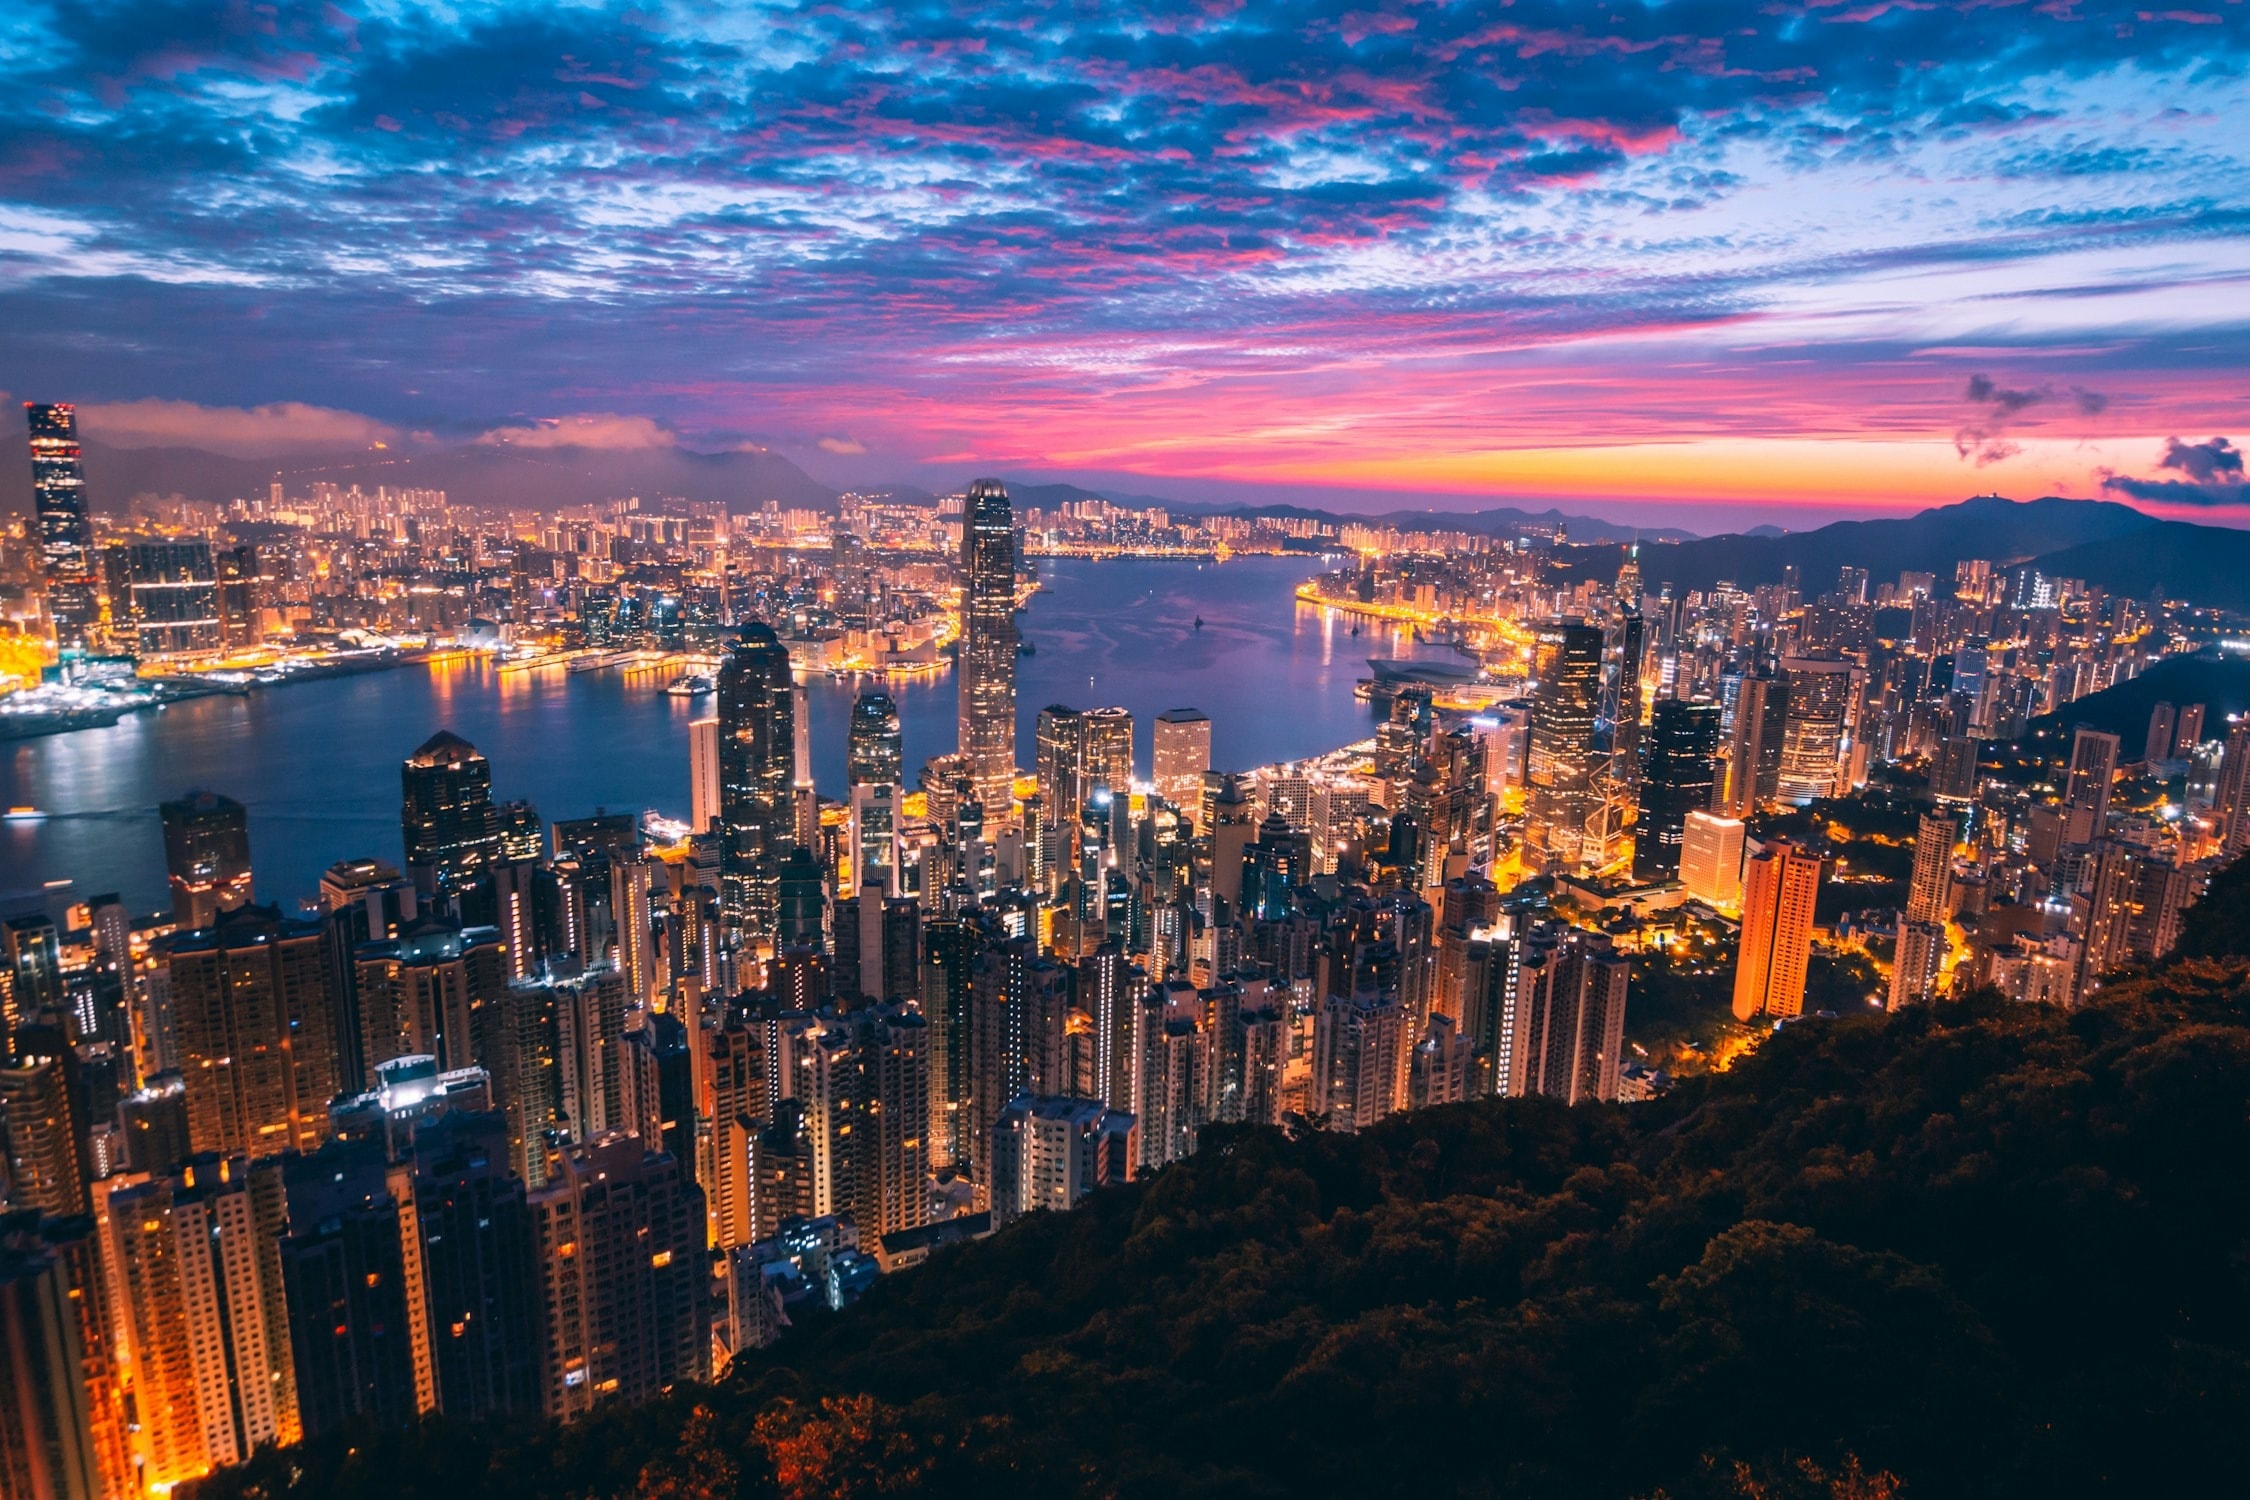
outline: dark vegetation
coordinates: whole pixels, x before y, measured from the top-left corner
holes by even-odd
[[[2204,737],[2224,738],[2228,717],[2250,710],[2250,659],[2176,655],[2160,659],[2130,681],[2074,701],[2055,713],[2030,721],[2022,745],[2027,749],[2038,749],[2050,757],[2067,756],[2073,729],[2081,724],[2120,736],[2122,760],[2138,760],[2144,748],[2151,713],[2158,700],[2180,706],[2205,703]]]
[[[200,1486],[194,1500],[514,1500],[518,1497],[1110,1496],[1189,1500],[1275,1496],[1769,1496],[2054,1497],[2237,1493],[2250,1376],[2250,869],[2237,865],[2194,912],[2184,957],[2074,1013],[1973,998],[1929,1009],[1792,1024],[1727,1072],[1688,1080],[1663,1101],[1626,1110],[1501,1100],[1402,1117],[1359,1137],[1214,1130],[1196,1159],[888,1279],[851,1313],[813,1320],[718,1387],[553,1432],[448,1428],[277,1453]]]

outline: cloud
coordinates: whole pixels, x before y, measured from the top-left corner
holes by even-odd
[[[677,434],[648,417],[605,413],[585,413],[556,418],[542,418],[528,424],[498,427],[484,432],[476,439],[477,443],[532,449],[576,447],[617,451],[645,450],[677,446]]]
[[[2169,439],[2156,467],[2189,475],[2185,480],[2145,479],[2105,472],[2100,480],[2103,490],[2147,501],[2188,505],[2223,506],[2250,504],[2250,486],[2245,483],[2244,452],[2226,437],[2216,437],[2199,444],[2185,443],[2175,437]]]
[[[824,436],[818,439],[817,448],[828,453],[843,456],[854,456],[863,455],[868,451],[864,444],[855,439],[842,436]]]
[[[123,448],[181,446],[245,457],[261,457],[281,453],[359,449],[399,439],[393,426],[361,414],[295,402],[272,403],[248,408],[203,405],[181,400],[145,399],[130,402],[81,404],[78,411],[81,430],[91,440]]]
[[[1962,459],[1972,459],[1979,468],[2016,456],[2022,451],[2020,445],[2004,436],[2017,417],[2029,409],[2058,399],[2058,391],[2051,385],[2020,389],[2004,387],[1980,372],[1969,377],[1963,397],[1976,411],[1972,419],[1957,430],[1953,442]],[[2073,385],[2061,393],[2079,415],[2089,417],[2103,413],[2110,403],[2107,395]]]

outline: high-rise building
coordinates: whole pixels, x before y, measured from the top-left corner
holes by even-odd
[[[31,1500],[123,1500],[139,1492],[130,1467],[107,1284],[88,1217],[44,1218],[34,1210],[0,1214],[0,1494]]]
[[[334,990],[322,924],[284,919],[277,908],[248,905],[221,913],[211,926],[173,941],[167,962],[172,1018],[185,1090],[192,1150],[258,1156],[289,1150],[312,1152],[329,1134],[328,1103],[339,1093]]]
[[[220,912],[245,905],[254,897],[246,808],[233,800],[208,791],[191,791],[181,798],[159,806],[175,924],[184,931],[208,927]]]
[[[722,910],[731,926],[753,940],[771,940],[778,921],[778,884],[781,865],[795,844],[794,776],[796,699],[787,652],[770,626],[752,621],[729,648],[718,675],[717,698],[720,792]]]
[[[534,1261],[533,1228],[524,1183],[511,1172],[506,1121],[492,1114],[450,1113],[416,1130],[411,1188],[437,1407],[452,1419],[472,1421],[509,1414],[533,1416],[542,1410],[540,1277]]]
[[[122,590],[112,587],[112,634],[129,635],[137,654],[144,656],[189,655],[219,652],[225,644],[218,574],[211,545],[201,539],[139,540],[112,552],[114,569],[121,571]]]
[[[1197,708],[1174,708],[1157,715],[1154,725],[1152,781],[1158,795],[1192,818],[1198,815],[1203,776],[1211,767],[1211,719]]]
[[[1689,813],[1684,820],[1681,849],[1680,878],[1688,895],[1715,907],[1732,908],[1741,900],[1746,827],[1739,818],[1701,811]]]
[[[851,711],[847,735],[847,779],[850,786],[873,785],[903,786],[903,736],[901,718],[896,702],[889,694],[874,689],[859,694]]]
[[[1741,818],[1778,795],[1791,689],[1787,679],[1761,674],[1741,677],[1736,693],[1729,744],[1726,790],[1720,810]]]
[[[1630,967],[1628,958],[1616,951],[1607,935],[1543,923],[1520,940],[1511,975],[1510,1020],[1514,1033],[1506,1050],[1515,1063],[1506,1076],[1496,1080],[1501,1093],[1546,1095],[1571,1103],[1615,1100],[1617,1095]]]
[[[480,1030],[498,1017],[509,978],[505,944],[495,928],[466,928],[444,917],[408,920],[395,938],[363,944],[354,952],[355,988],[360,1024],[360,1055],[368,1069],[407,1056],[431,1056],[444,1071],[486,1063],[478,1045]]]
[[[1720,711],[1716,704],[1664,699],[1657,701],[1645,740],[1646,758],[1639,790],[1639,814],[1635,829],[1634,877],[1644,882],[1674,879],[1680,874],[1681,851],[1688,814],[1711,808],[1715,792]]]
[[[1397,1095],[1402,1076],[1402,1010],[1395,994],[1364,988],[1351,995],[1329,995],[1316,1016],[1309,1105],[1312,1112],[1325,1118],[1328,1129],[1350,1132],[1368,1128],[1397,1108]]]
[[[440,730],[418,747],[402,766],[402,823],[408,876],[423,895],[450,894],[460,890],[486,871],[500,856],[500,831],[491,793],[490,763],[472,744],[449,731]]]
[[[721,784],[719,764],[719,720],[715,717],[692,721],[689,727],[691,803],[691,830],[699,835],[709,831],[713,820],[719,817],[721,804]]]
[[[1015,773],[1015,699],[1018,634],[1015,619],[1015,545],[1012,508],[1004,485],[998,479],[977,479],[969,487],[963,514],[961,632],[958,654],[958,746],[986,818],[996,824],[1010,819]]]
[[[1902,920],[1898,931],[1887,1007],[1894,1011],[1909,1005],[1928,1002],[1934,998],[1948,948],[1946,930],[1942,923],[1931,921]]]
[[[2202,703],[2192,703],[2179,708],[2176,722],[2173,754],[2176,758],[2187,759],[2202,741],[2206,706]]]
[[[34,519],[50,617],[59,649],[82,650],[90,645],[100,618],[93,532],[85,499],[82,460],[73,404],[25,403],[32,463]]]
[[[1605,637],[1600,627],[1556,621],[1536,629],[1527,809],[1524,839],[1526,864],[1548,871],[1577,872],[1585,868],[1589,821],[1597,810],[1595,726],[1601,691]]]
[[[2171,758],[2178,712],[2170,701],[2159,701],[2153,706],[2143,746],[2142,761],[2152,763]]]
[[[1905,909],[1905,921],[1912,923],[1943,923],[1946,915],[1954,845],[1959,828],[1949,815],[1931,811],[1920,816]]]
[[[73,1076],[75,1063],[59,1028],[30,1028],[55,1038],[54,1046],[18,1044],[14,1055],[0,1061],[0,1168],[5,1168],[5,1201],[14,1207],[36,1209],[56,1217],[86,1213],[91,1172],[81,1142],[85,1131]]]
[[[278,1246],[300,1423],[307,1438],[359,1427],[396,1430],[411,1426],[417,1415],[415,1340],[419,1277],[411,1287],[399,1206],[388,1182],[388,1155],[381,1142],[334,1140],[309,1156],[284,1158],[283,1172],[289,1225]]]
[[[1849,745],[1857,728],[1857,709],[1865,674],[1856,664],[1838,659],[1791,657],[1782,661],[1788,699],[1776,793],[1779,798],[1800,802],[1837,795],[1849,784]]]
[[[996,1227],[1033,1211],[1068,1211],[1099,1187],[1132,1179],[1139,1151],[1135,1120],[1093,1099],[1025,1094],[1009,1102],[995,1123],[991,1152],[991,1209]]]
[[[30,912],[0,921],[0,958],[5,960],[5,984],[0,986],[0,1019],[10,1034],[21,1023],[46,1011],[61,1011],[65,1005],[66,986],[62,968],[60,935],[53,920],[41,912]]]
[[[572,1419],[607,1401],[644,1402],[682,1382],[706,1379],[709,1371],[708,1287],[703,1196],[675,1157],[647,1151],[638,1136],[608,1131],[557,1154],[548,1182],[529,1198],[544,1307],[546,1414]]]
[[[1783,840],[1775,840],[1747,862],[1744,878],[1743,912],[1733,999],[1733,1014],[1746,1021],[1761,1014],[1787,1018],[1802,1014],[1815,908],[1823,872],[1823,861],[1818,855]]]
[[[2213,805],[2215,832],[2222,856],[2233,856],[2250,848],[2250,719],[2230,726],[2219,763]]]
[[[2064,796],[2065,825],[2063,838],[2067,844],[2086,844],[2105,836],[2108,809],[2120,748],[2120,737],[2082,726],[2075,731]]]

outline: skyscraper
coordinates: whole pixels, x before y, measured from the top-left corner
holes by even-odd
[[[1802,1013],[1814,911],[1823,872],[1823,859],[1784,840],[1774,840],[1748,862],[1744,880],[1743,913],[1733,1000],[1734,1015],[1745,1022],[1760,1014],[1792,1018]]]
[[[847,738],[847,779],[851,786],[886,784],[894,786],[903,785],[903,744],[901,720],[897,704],[887,693],[872,690],[860,693],[851,710]]]
[[[995,825],[1010,818],[1015,767],[1015,682],[1018,636],[1014,616],[1015,547],[1012,509],[1006,489],[998,479],[978,479],[970,485],[963,515],[961,629],[958,657],[958,747],[987,820]]]
[[[718,817],[721,804],[717,718],[694,720],[689,727],[690,749],[691,831],[699,835],[708,831],[713,820]]]
[[[1195,708],[1174,708],[1156,716],[1154,732],[1152,780],[1158,794],[1192,818],[1198,814],[1203,776],[1211,767],[1211,721],[1203,711]]]
[[[221,913],[211,926],[174,942],[168,963],[173,1022],[186,1089],[191,1148],[196,1151],[260,1155],[287,1150],[312,1151],[329,1135],[328,1103],[339,1093],[333,987],[323,925],[283,919],[277,908],[250,905]]]
[[[491,866],[500,854],[500,830],[491,795],[491,772],[488,760],[469,742],[447,730],[439,730],[414,751],[402,766],[402,823],[408,876],[423,895],[455,893]]]
[[[2102,837],[2106,831],[2108,807],[2120,748],[2120,737],[2081,726],[2075,730],[2064,798],[2066,844],[2086,844]]]
[[[1904,914],[1909,923],[1942,923],[1945,917],[1953,851],[1958,830],[1953,818],[1942,813],[1932,812],[1921,814],[1914,846],[1914,857]]]
[[[1787,680],[1760,674],[1741,678],[1735,701],[1723,811],[1737,817],[1746,816],[1762,802],[1777,796],[1791,690]]]
[[[1657,702],[1646,742],[1647,756],[1639,793],[1639,815],[1635,830],[1634,876],[1643,881],[1670,880],[1680,874],[1681,851],[1688,814],[1710,809],[1715,793],[1720,710],[1716,704],[1664,699]]]
[[[1551,871],[1578,872],[1587,852],[1587,824],[1597,807],[1595,725],[1601,690],[1605,638],[1602,629],[1580,623],[1557,622],[1538,627],[1536,634],[1527,809],[1524,837],[1526,866]]]
[[[1100,1100],[1024,1094],[1009,1102],[995,1123],[991,1154],[991,1208],[996,1226],[1033,1211],[1067,1211],[1098,1187],[1132,1179],[1139,1149],[1134,1117],[1106,1107]]]
[[[780,868],[795,843],[794,782],[796,697],[787,652],[770,626],[751,621],[730,646],[718,674],[717,701],[722,846],[720,866],[722,907],[729,924],[752,939],[770,939],[776,928]]]
[[[159,805],[175,923],[183,932],[209,926],[219,912],[242,906],[254,899],[246,809],[235,801],[208,791],[191,791],[180,799]]]
[[[1505,1049],[1514,1065],[1496,1081],[1502,1093],[1546,1095],[1570,1103],[1613,1100],[1617,1097],[1630,964],[1605,935],[1545,923],[1526,935],[1510,978],[1513,989],[1508,1018],[1515,1032]]]
[[[84,496],[84,479],[73,405],[26,403],[33,476],[33,499],[38,545],[56,643],[61,650],[83,649],[90,644],[99,616],[93,533]]]

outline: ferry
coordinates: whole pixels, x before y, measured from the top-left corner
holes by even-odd
[[[6,821],[35,821],[43,818],[44,814],[35,807],[27,805],[17,805],[9,808],[4,815]]]
[[[665,691],[671,696],[691,699],[707,695],[715,691],[715,682],[708,674],[691,673],[678,678]]]

